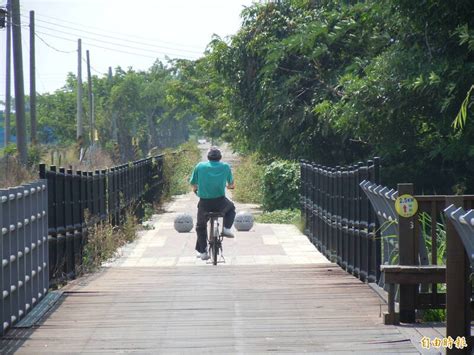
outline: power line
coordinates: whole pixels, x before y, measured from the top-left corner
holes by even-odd
[[[148,49],[132,46],[125,44],[103,40],[92,37],[80,35],[73,33],[65,31],[53,29],[41,26],[37,26],[44,30],[44,29],[49,30],[55,31],[55,32],[76,37],[80,37],[80,38],[101,43],[104,43],[108,45],[124,47],[127,48],[137,50],[144,52],[155,54],[156,53],[160,53],[165,55],[169,54],[170,55],[191,59],[193,59],[187,55],[184,55],[180,53],[165,53],[160,51],[160,52]],[[41,32],[39,32],[45,34],[47,33]]]
[[[143,54],[130,52],[126,51],[122,51],[122,50],[105,47],[93,44],[88,44],[89,46],[98,48],[115,52],[117,52],[132,55],[154,59],[158,58],[157,57]],[[76,42],[76,40],[59,36],[53,35],[48,33],[40,32],[38,32],[44,35],[63,40],[72,42]]]
[[[101,72],[96,69],[89,63],[89,67],[94,71],[99,74],[105,74]],[[87,60],[83,57],[82,56],[82,61],[86,63],[87,65]]]
[[[45,29],[76,37],[79,37],[93,41],[108,44],[114,46],[124,47],[136,50],[147,53],[155,54],[159,53],[162,57],[171,56],[192,60],[195,60],[188,55],[179,53],[173,53],[171,52],[167,53],[160,51],[155,51],[138,47],[131,46],[124,44],[111,42],[94,38],[93,37],[83,36],[82,35],[41,26],[35,26]],[[49,36],[60,39],[71,41],[76,41],[76,39],[69,39],[59,36],[48,33],[47,32],[35,31],[36,36],[39,33],[43,35]],[[97,45],[89,44],[91,46],[97,47],[102,49],[115,50],[107,47],[102,47]],[[30,27],[26,24],[20,24],[11,23],[15,26],[20,26],[26,28]],[[129,52],[120,50],[116,50],[118,52],[130,54],[137,54]],[[63,51],[51,48],[59,52],[70,53],[74,52]],[[147,55],[138,54],[145,57]],[[41,37],[40,40],[44,41]],[[47,45],[51,47],[53,46]]]
[[[35,35],[47,46],[52,49],[58,52],[68,54],[73,53],[77,50],[68,51],[60,50],[54,47],[48,43],[42,38],[40,37],[36,31],[35,30]]]
[[[86,33],[94,35],[118,40],[129,43],[133,43],[138,44],[149,47],[166,49],[171,50],[175,50],[189,53],[193,54],[197,54],[201,55],[203,53],[196,51],[190,50],[174,47],[168,47],[160,45],[143,42],[133,41],[122,37],[112,36],[103,33],[99,33],[85,30],[69,26],[65,26],[50,22],[39,19],[35,21],[46,23],[55,26],[68,29],[82,33]],[[37,25],[37,27],[54,31],[62,32],[61,31],[56,29],[41,25]],[[70,32],[64,32],[62,33],[66,33],[71,34]],[[21,16],[26,17],[25,14]]]
[[[134,38],[150,42],[154,42],[167,44],[174,45],[178,45],[181,47],[193,48],[199,50],[200,50],[200,47],[196,46],[180,44],[154,39],[133,35],[112,31],[97,27],[91,26],[86,27],[90,29],[95,29],[104,32],[114,34],[131,38]],[[73,22],[46,15],[39,15],[42,17],[47,18],[64,23],[70,24],[78,26],[84,27],[84,23]],[[40,21],[45,22],[58,26],[68,28],[72,28],[67,26],[49,22],[42,20]],[[86,31],[81,29],[80,29],[82,31]]]

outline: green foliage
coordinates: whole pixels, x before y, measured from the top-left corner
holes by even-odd
[[[472,106],[471,99],[471,94],[474,89],[474,84],[469,90],[464,100],[461,105],[461,107],[454,121],[453,122],[453,127],[456,129],[460,129],[462,130],[466,122],[468,114],[468,108],[471,104]]]
[[[103,222],[95,224],[89,229],[87,242],[84,247],[83,258],[83,262],[81,266],[80,273],[87,273],[92,272],[100,268],[103,263],[113,258],[117,255],[117,249],[127,243],[129,243],[135,240],[138,227],[138,221],[132,211],[126,211],[122,225],[115,227],[106,222]],[[86,219],[90,217],[87,215]]]
[[[423,318],[422,318],[424,322],[442,322],[446,321],[446,310],[444,309],[428,309],[423,311]]]
[[[301,211],[296,209],[287,209],[283,210],[276,210],[269,212],[264,212],[260,215],[256,215],[256,222],[261,223],[285,224],[292,224],[299,225],[301,220]]]
[[[189,106],[182,105],[179,97],[180,93],[173,90],[175,86],[182,85],[182,74],[172,66],[166,66],[158,60],[147,71],[123,70],[119,67],[112,76],[92,76],[93,83],[96,127],[100,145],[116,155],[116,160],[123,162],[143,157],[154,147],[161,149],[168,147],[174,147],[187,140],[195,117]],[[38,96],[38,142],[64,146],[76,142],[77,83],[74,74],[69,74],[64,87],[52,93]],[[83,91],[85,93],[82,104],[84,133],[82,144],[87,144],[90,140],[90,120],[88,106],[87,84],[84,84]]]
[[[300,176],[299,164],[295,162],[279,160],[273,162],[265,168],[263,179],[264,188],[263,189],[263,206],[265,210],[270,211],[279,209],[298,208],[299,202],[299,193],[298,195]]]
[[[1,155],[10,156],[16,156],[17,152],[17,149],[16,144],[12,143],[9,143],[8,145],[0,150],[1,152],[0,156]]]
[[[437,265],[446,265],[446,247],[447,249],[446,236],[445,221],[443,216],[441,216],[441,221],[436,223],[435,229],[436,237],[436,245]],[[419,214],[419,219],[421,230],[425,243],[428,255],[430,262],[432,258],[432,243],[431,230],[433,229],[431,216],[427,212],[423,212]]]
[[[150,220],[155,211],[155,209],[152,203],[144,203],[143,208],[144,211],[143,220],[146,221]]]
[[[165,154],[164,161],[164,194],[165,198],[169,198],[174,195],[184,194],[190,191],[189,179],[194,167],[200,160],[201,156],[200,151],[194,142],[189,142],[182,145],[176,150],[167,149],[164,153]]]
[[[375,0],[359,2],[285,0],[249,6],[242,13],[242,27],[229,41],[214,37],[205,56],[195,67],[188,84],[191,88],[195,85],[202,94],[193,96],[193,110],[206,120],[205,127],[219,127],[222,135],[242,152],[258,152],[264,157],[287,159],[305,158],[327,165],[342,165],[379,155],[384,160],[383,179],[389,186],[401,181],[411,181],[426,192],[450,193],[454,185],[464,184],[469,192],[474,190],[474,181],[468,177],[474,175],[474,157],[474,126],[466,124],[462,132],[452,130],[451,124],[461,108],[461,114],[467,114],[471,107],[461,104],[472,84],[474,45],[474,4],[468,0],[457,1],[455,5],[442,0],[417,1]],[[197,70],[197,66],[206,67],[205,74]]]
[[[238,165],[234,167],[234,171],[235,189],[232,194],[232,196],[237,202],[263,204],[263,184],[264,166],[258,162],[258,157],[254,154],[242,158]]]
[[[28,166],[35,167],[42,162],[42,158],[45,153],[45,150],[43,146],[37,145],[31,145],[28,147],[27,158],[27,162]]]

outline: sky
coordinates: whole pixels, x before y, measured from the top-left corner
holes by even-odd
[[[34,9],[36,21],[36,87],[38,93],[53,92],[63,86],[68,72],[77,73],[77,39],[82,37],[83,81],[88,80],[85,68],[86,49],[90,51],[92,75],[101,75],[108,72],[109,65],[113,68],[120,66],[124,69],[131,67],[138,70],[149,68],[157,58],[164,61],[165,57],[195,59],[200,57],[215,33],[222,38],[235,34],[241,26],[241,11],[252,4],[254,0],[137,0],[130,1],[117,0],[20,0],[23,50],[23,62],[25,81],[25,95],[29,94],[29,12]],[[0,102],[5,100],[5,67],[6,29],[0,29]],[[7,0],[0,0],[0,6],[5,6]],[[12,94],[14,90],[12,82]]]

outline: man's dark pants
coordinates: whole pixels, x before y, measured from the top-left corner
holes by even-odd
[[[205,252],[207,249],[207,226],[208,218],[206,218],[206,212],[220,212],[224,214],[223,222],[225,228],[231,228],[233,224],[236,215],[234,203],[224,196],[213,199],[203,199],[201,198],[198,204],[198,210],[196,228],[197,237],[196,250],[201,253]]]

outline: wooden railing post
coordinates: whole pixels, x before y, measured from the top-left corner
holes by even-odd
[[[446,301],[447,318],[446,331],[446,337],[450,337],[455,340],[459,337],[465,337],[468,347],[464,349],[457,349],[454,345],[452,349],[447,349],[447,354],[470,354],[472,347],[470,336],[471,310],[470,304],[471,284],[469,281],[469,269],[470,267],[463,243],[456,230],[450,218],[446,218],[446,238],[447,246],[446,269],[446,284],[447,288]],[[463,206],[463,196],[448,196],[446,199],[446,206],[453,204],[459,207]]]
[[[417,265],[416,250],[416,241],[415,220],[417,217],[417,213],[415,216],[406,218],[400,216],[398,217],[399,229],[399,265]],[[406,323],[415,323],[415,317],[416,285],[400,285],[400,321]],[[402,183],[397,185],[398,192],[398,196],[401,196],[405,194],[414,195],[414,185],[410,183]]]

